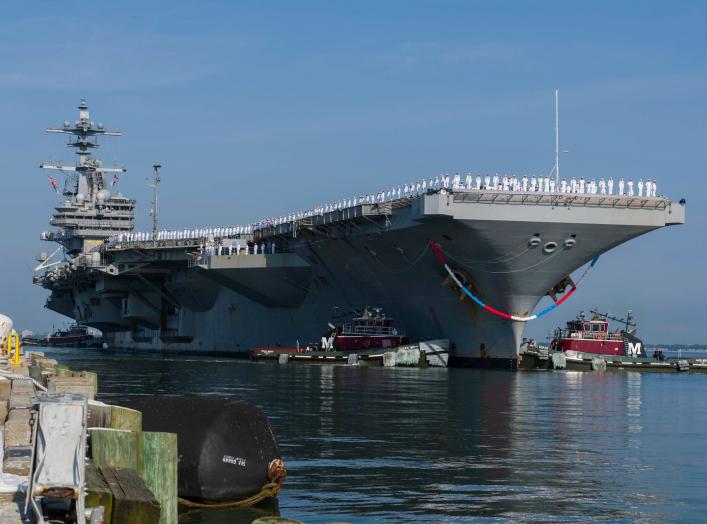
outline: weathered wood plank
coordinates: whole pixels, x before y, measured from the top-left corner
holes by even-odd
[[[138,469],[138,452],[137,433],[128,431],[102,428],[89,428],[91,451],[91,457],[97,468],[108,467],[118,467]]]
[[[94,398],[98,391],[98,375],[94,372],[83,371],[79,373],[81,377],[88,379],[92,386],[94,394]]]
[[[113,500],[113,496],[110,488],[103,477],[101,473],[91,461],[86,465],[85,472],[85,479],[86,489],[85,504],[86,508],[92,508],[102,506],[104,507],[104,523],[110,524],[111,520]]]
[[[177,437],[176,433],[152,432],[141,432],[138,438],[141,459],[142,463],[139,469],[143,478],[159,503],[161,508],[160,524],[166,524],[176,523],[178,518],[177,469],[178,456],[177,451]]]
[[[87,427],[92,428],[110,428],[112,406],[96,401],[89,401],[88,406],[88,414]]]
[[[51,393],[59,393],[64,392],[84,394],[90,401],[96,396],[90,379],[86,378],[67,376],[57,376],[48,377],[48,391]]]
[[[133,431],[142,431],[142,412],[120,406],[111,406],[111,429],[119,429]]]
[[[100,470],[113,496],[112,519],[112,524],[158,524],[160,520],[160,508],[159,504],[143,480],[135,470],[126,468],[102,467]]]
[[[65,365],[57,365],[56,368],[56,376],[61,377],[68,377],[72,376],[70,369]]]

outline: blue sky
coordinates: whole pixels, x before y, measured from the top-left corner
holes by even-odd
[[[559,311],[528,328],[538,338],[579,310],[599,305],[617,314],[633,307],[646,342],[707,342],[705,312],[707,98],[707,5],[702,2],[395,2],[174,2],[156,3],[37,2],[5,4],[0,22],[0,167],[4,188],[0,213],[5,247],[0,251],[0,311],[13,317],[21,328],[42,330],[64,321],[42,307],[46,293],[30,283],[35,254],[49,247],[38,240],[56,200],[38,163],[48,159],[73,161],[59,137],[43,134],[44,127],[75,119],[78,98],[87,97],[95,120],[125,132],[125,137],[103,141],[102,159],[128,167],[119,189],[139,200],[138,225],[148,227],[149,193],[145,180],[154,162],[163,164],[161,220],[168,227],[242,222],[447,171],[545,173],[551,169],[554,155],[554,87],[561,89],[561,111],[564,175],[656,178],[661,192],[688,200],[688,225],[655,232],[616,249],[603,257],[590,282]]]

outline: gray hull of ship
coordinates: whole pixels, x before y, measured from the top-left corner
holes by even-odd
[[[94,270],[72,284],[70,292],[54,292],[47,306],[103,330],[115,347],[133,349],[241,353],[255,346],[304,344],[319,340],[329,323],[340,323],[352,312],[366,306],[380,306],[412,340],[447,338],[453,343],[452,361],[458,364],[491,361],[512,366],[518,354],[525,324],[490,314],[464,295],[450,280],[429,244],[436,241],[456,274],[485,302],[497,309],[519,315],[530,314],[545,294],[563,278],[611,248],[657,228],[684,222],[684,206],[663,199],[577,198],[474,192],[450,194],[429,194],[381,211],[370,205],[327,214],[297,228],[292,225],[278,227],[267,234],[288,239],[289,253],[221,256],[186,266],[186,249],[117,249],[106,258],[118,275]],[[531,247],[533,237],[539,237],[539,245]]]

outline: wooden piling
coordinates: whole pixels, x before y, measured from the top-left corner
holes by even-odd
[[[159,504],[145,484],[143,480],[134,469],[124,468],[116,468],[107,466],[100,469],[100,470],[113,496],[111,524],[158,524],[160,520],[160,508]]]
[[[111,406],[111,413],[110,426],[112,429],[133,431],[142,431],[142,413],[132,409],[120,406]]]
[[[87,463],[85,470],[85,483],[86,487],[85,506],[87,508],[104,507],[104,523],[108,524],[111,523],[112,507],[113,496],[110,488],[100,472],[93,463]]]
[[[139,470],[143,479],[161,506],[160,524],[169,524],[176,523],[178,507],[177,500],[177,465],[178,461],[177,446],[177,435],[173,433],[153,432],[143,432],[138,434],[138,446],[140,461]]]
[[[91,446],[91,457],[97,468],[108,467],[115,467],[130,468],[138,470],[138,448],[137,433],[124,430],[97,428],[89,429]]]

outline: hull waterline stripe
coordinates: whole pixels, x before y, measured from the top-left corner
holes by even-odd
[[[573,294],[592,268],[594,268],[599,257],[595,257],[579,279],[576,284],[572,286],[568,292],[548,307],[536,314],[527,316],[521,316],[513,315],[498,310],[486,304],[477,297],[467,288],[459,280],[447,263],[439,247],[434,241],[430,240],[430,244],[437,258],[447,272],[450,277],[464,293],[468,296],[478,305],[487,311],[500,317],[516,321],[527,322],[541,317],[554,310],[569,298]]]

